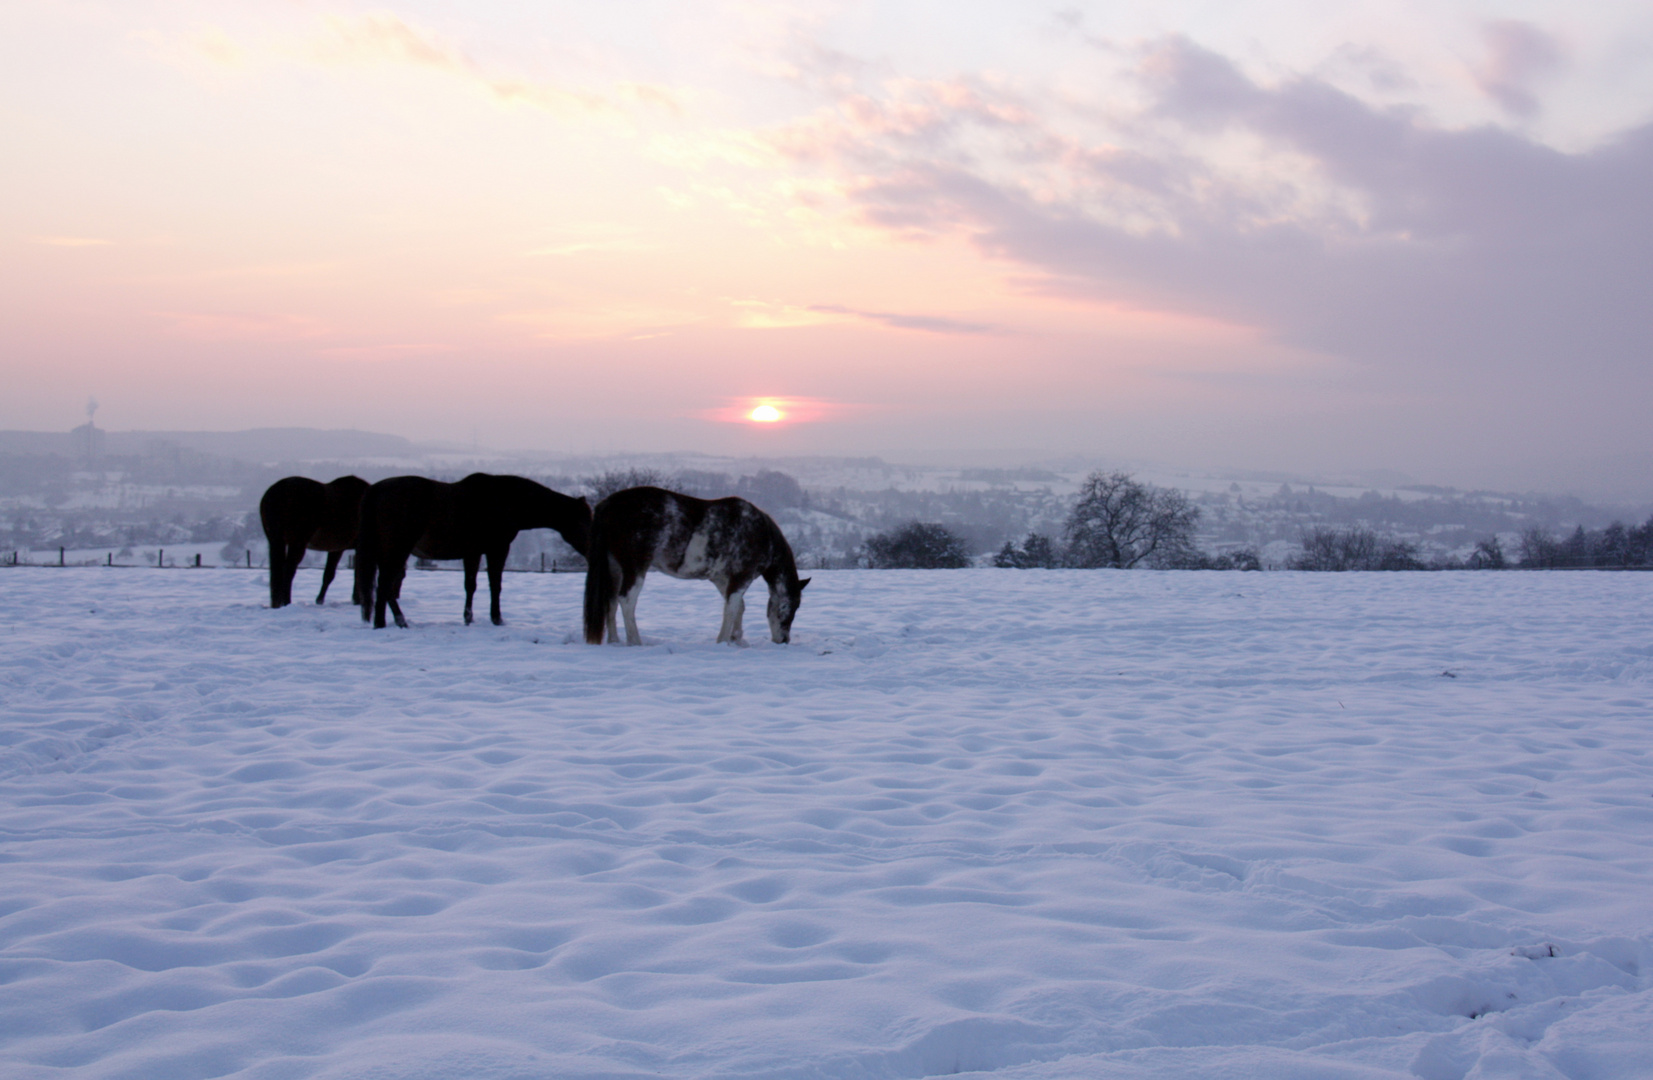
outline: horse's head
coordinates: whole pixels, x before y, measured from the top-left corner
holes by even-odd
[[[569,500],[570,512],[564,516],[564,522],[557,528],[567,543],[584,557],[588,552],[592,519],[592,511],[589,503],[584,495],[578,498]]]
[[[801,594],[810,579],[797,577],[793,574],[782,578],[771,588],[767,608],[767,616],[773,641],[778,644],[789,643],[791,625],[801,602]]]

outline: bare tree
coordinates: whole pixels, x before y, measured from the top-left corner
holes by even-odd
[[[1201,512],[1181,492],[1142,483],[1123,472],[1095,472],[1086,479],[1065,528],[1069,560],[1072,566],[1130,568],[1139,565],[1179,565],[1194,551],[1193,532]]]
[[[599,475],[584,478],[582,482],[590,494],[593,505],[619,490],[640,486],[664,486],[668,478],[662,473],[653,469],[635,467],[623,470],[611,470]]]
[[[1467,564],[1470,569],[1505,569],[1508,563],[1500,541],[1496,535],[1489,538],[1478,541],[1476,547]]]
[[[1524,567],[1548,567],[1560,564],[1558,546],[1548,529],[1536,526],[1524,530],[1520,537],[1519,564]]]

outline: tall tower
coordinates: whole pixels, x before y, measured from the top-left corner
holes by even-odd
[[[101,456],[105,432],[95,427],[94,417],[99,405],[97,398],[89,396],[85,408],[87,423],[71,431],[78,458],[88,465],[94,464]]]

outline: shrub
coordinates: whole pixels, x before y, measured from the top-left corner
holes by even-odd
[[[970,556],[963,539],[941,524],[914,522],[869,538],[864,543],[865,558],[869,566],[876,569],[892,568],[934,569],[939,568],[958,568],[970,565]]]
[[[783,472],[772,470],[760,470],[756,475],[740,477],[734,493],[771,513],[781,509],[806,506],[808,501],[805,492],[795,478]]]
[[[1036,533],[1029,533],[1019,548],[1012,541],[1007,541],[1003,548],[994,558],[994,566],[1004,568],[1052,568],[1062,566],[1064,561],[1054,542],[1049,537]]]
[[[1418,559],[1415,545],[1379,535],[1370,529],[1352,528],[1343,530],[1323,528],[1316,528],[1302,537],[1302,553],[1289,564],[1295,570],[1331,572],[1423,570],[1426,566]]]
[[[1260,555],[1256,549],[1247,547],[1238,549],[1214,556],[1203,557],[1200,568],[1216,570],[1259,571],[1263,569]]]

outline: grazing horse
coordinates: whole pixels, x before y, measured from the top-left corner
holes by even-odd
[[[428,559],[463,559],[465,574],[464,622],[470,625],[478,568],[485,554],[491,595],[490,618],[495,625],[503,624],[500,605],[502,574],[511,543],[521,529],[554,528],[579,552],[585,553],[592,512],[586,499],[569,497],[524,477],[474,473],[455,483],[446,483],[415,476],[394,477],[372,485],[363,498],[356,564],[356,587],[364,621],[372,618],[375,629],[385,627],[387,604],[398,627],[409,626],[397,604],[409,554]]]
[[[327,552],[321,587],[315,602],[322,605],[344,551],[355,548],[360,501],[369,484],[352,474],[326,483],[295,475],[277,481],[268,488],[260,501],[260,517],[269,548],[271,608],[279,608],[291,604],[291,589],[297,567],[308,549]]]
[[[779,645],[789,642],[791,625],[809,579],[798,578],[793,551],[773,519],[745,499],[731,497],[708,501],[648,486],[620,490],[602,501],[594,510],[584,600],[584,629],[587,643],[602,644],[605,627],[610,641],[617,641],[616,606],[623,612],[627,644],[641,644],[634,608],[647,571],[652,568],[678,578],[712,580],[724,598],[723,621],[716,641],[743,644],[744,591],[760,575],[770,587],[767,614],[772,640]]]

